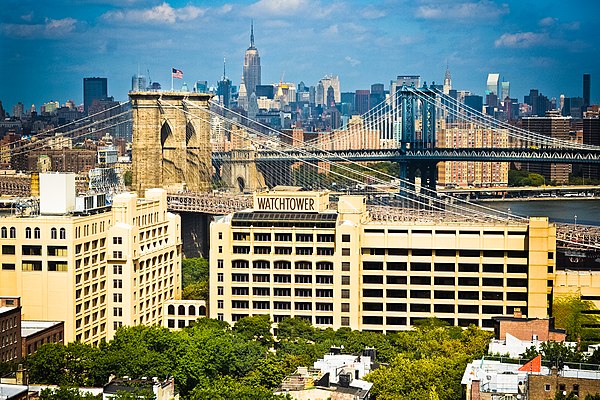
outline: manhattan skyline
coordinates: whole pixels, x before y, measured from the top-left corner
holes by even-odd
[[[592,103],[599,103],[600,59],[595,42],[600,30],[594,23],[600,4],[588,3],[494,1],[462,2],[440,1],[388,1],[370,2],[348,1],[324,2],[308,0],[271,0],[227,2],[171,1],[61,0],[52,3],[8,0],[4,6],[12,13],[0,15],[0,46],[4,52],[0,64],[1,88],[0,99],[8,110],[19,100],[27,106],[53,100],[63,103],[70,98],[82,104],[82,77],[108,77],[108,93],[117,100],[125,100],[133,74],[139,72],[169,88],[171,67],[183,69],[184,79],[175,83],[176,90],[185,81],[190,88],[196,80],[206,80],[213,86],[223,73],[223,58],[227,59],[227,75],[238,87],[241,80],[244,52],[249,44],[250,20],[254,20],[255,44],[261,54],[262,83],[284,81],[314,85],[326,74],[340,75],[341,91],[368,89],[372,83],[383,83],[388,88],[390,80],[401,74],[420,74],[425,81],[441,84],[448,63],[454,88],[468,90],[480,95],[484,93],[487,74],[494,71],[511,83],[511,97],[521,100],[531,87],[550,97],[582,95],[582,73],[592,74]]]

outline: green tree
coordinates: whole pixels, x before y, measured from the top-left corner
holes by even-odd
[[[271,325],[272,323],[268,315],[257,315],[255,316],[251,316],[245,317],[236,322],[234,328],[234,332],[240,337],[245,340],[255,340],[265,346],[270,347],[273,345],[273,336],[271,332]]]
[[[77,342],[73,342],[65,346],[61,344],[51,343],[43,345],[33,354],[27,359],[27,363],[29,371],[30,380],[37,383],[43,383],[59,385],[82,386],[92,386],[99,384],[105,380],[101,370],[97,368],[97,364],[101,356],[100,350],[89,345]]]
[[[123,182],[126,187],[131,187],[132,183],[132,172],[130,169],[123,174]]]
[[[113,400],[155,400],[156,396],[152,390],[140,388],[133,391],[132,392],[128,391],[117,391],[115,395],[110,399]]]
[[[209,277],[209,271],[210,269],[208,260],[203,258],[183,258],[182,261],[182,282],[183,288],[193,283],[203,281],[208,281]]]
[[[184,258],[182,261],[182,285],[183,289],[182,294],[183,299],[202,299],[207,300],[209,292],[209,261],[203,258]]]
[[[575,295],[556,297],[553,303],[552,313],[555,320],[555,327],[566,329],[567,335],[567,339],[573,341],[580,341],[583,331],[583,325],[594,325],[598,323],[598,318],[594,315],[584,314],[584,312],[595,308],[592,302],[581,300],[581,298]]]
[[[315,329],[310,322],[304,319],[297,317],[290,318],[285,318],[280,322],[278,323],[277,334],[277,338],[280,340],[292,340],[302,338],[310,340],[314,339],[315,333]]]
[[[291,399],[290,397],[274,395],[272,391],[264,387],[253,385],[243,380],[238,380],[228,376],[225,376],[205,383],[196,387],[192,392],[190,398],[193,400],[229,400],[233,399],[240,400],[278,400]]]
[[[79,390],[79,389],[75,387],[59,386],[58,388],[54,389],[47,388],[40,391],[40,400],[99,400],[97,399],[102,396],[96,396],[88,392],[82,395]]]

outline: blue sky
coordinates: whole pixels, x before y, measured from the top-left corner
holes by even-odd
[[[283,77],[285,81],[313,85],[326,74],[339,74],[342,92],[366,89],[373,83],[380,82],[386,85],[399,74],[420,74],[424,80],[442,83],[447,61],[453,77],[453,86],[480,94],[484,93],[487,73],[497,72],[511,83],[511,95],[521,101],[530,88],[536,88],[549,97],[582,96],[582,73],[592,73],[592,102],[600,103],[600,54],[598,42],[600,27],[596,20],[600,12],[600,1],[545,1],[390,0],[374,1],[342,0],[261,0],[255,1],[143,0],[3,0],[0,15],[0,99],[9,112],[17,101],[38,105],[49,100],[82,102],[82,78],[93,76],[108,77],[110,94],[119,100],[126,100],[132,77],[139,69],[166,88],[170,87],[170,67],[183,69],[184,79],[190,86],[198,79],[214,83],[222,76],[223,58],[227,59],[227,75],[238,85],[241,77],[244,51],[249,46],[249,22],[254,19],[256,44],[261,56],[263,83],[277,82]]]

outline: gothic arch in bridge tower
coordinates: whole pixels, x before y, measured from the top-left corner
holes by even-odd
[[[230,153],[230,159],[223,163],[222,170],[222,179],[225,185],[241,193],[246,192],[250,192],[265,189],[266,185],[264,176],[258,169],[255,161],[256,151],[252,149],[244,149],[240,150],[232,150]]]
[[[143,195],[146,189],[160,187],[172,190],[187,189],[196,192],[209,191],[211,184],[211,169],[210,128],[208,121],[208,103],[210,95],[198,93],[180,92],[130,92],[132,106],[133,124],[132,168],[134,190]]]

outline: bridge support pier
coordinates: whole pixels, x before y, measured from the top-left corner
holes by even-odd
[[[266,188],[265,179],[258,169],[255,159],[256,154],[256,150],[231,150],[231,159],[224,163],[222,167],[222,178],[225,183],[235,191],[239,193],[252,192]]]

